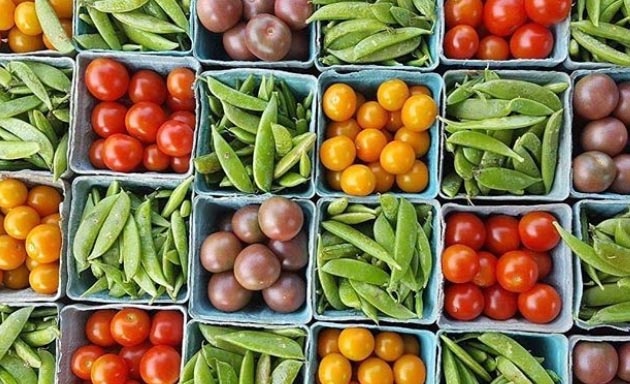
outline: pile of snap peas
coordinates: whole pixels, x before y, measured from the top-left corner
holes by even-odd
[[[318,301],[317,312],[322,313],[329,307],[335,310],[359,310],[376,323],[382,315],[397,319],[423,318],[423,293],[429,281],[433,264],[433,256],[429,240],[431,235],[432,207],[427,205],[415,205],[403,198],[397,198],[389,194],[380,195],[380,205],[372,207],[356,203],[350,204],[346,198],[337,198],[327,205],[327,216],[321,224],[321,232],[318,238],[317,261]]]
[[[462,334],[456,340],[444,334],[439,337],[442,344],[442,378],[446,384],[471,383],[485,382],[495,384],[521,383],[546,384],[560,383],[562,380],[556,371],[543,368],[544,358],[533,356],[518,340],[501,333],[488,332],[481,334]]]
[[[190,11],[190,1],[168,0],[98,0],[82,2],[78,10],[80,22],[87,26],[88,32],[74,36],[75,41],[83,48],[88,50],[97,49],[124,51],[162,51],[187,50],[191,47],[189,19],[187,15]]]
[[[360,1],[330,0],[314,0],[313,4],[321,6],[307,21],[329,22],[321,27],[323,37],[321,62],[326,65],[375,63],[390,66],[404,65],[418,67],[429,66],[432,62],[428,42],[430,35],[434,33],[437,17],[435,0],[403,0],[370,2],[366,0]]]
[[[296,99],[296,94],[283,80],[276,78],[272,75],[259,78],[252,74],[233,88],[210,76],[201,78],[207,83],[209,94],[211,133],[211,153],[196,158],[194,162],[196,171],[203,175],[207,184],[221,188],[234,188],[244,193],[267,192],[277,192],[283,189],[295,187],[305,183],[309,180],[312,169],[311,153],[317,136],[308,130],[311,119],[311,106],[314,97],[312,91],[300,103]]]
[[[579,318],[591,325],[630,323],[630,211],[623,212],[611,218],[607,218],[598,222],[591,219],[587,211],[582,209],[580,221],[582,240],[561,228],[558,224],[554,224],[562,238],[569,247],[580,259],[584,277],[582,300],[580,304]]]
[[[9,171],[33,168],[52,171],[56,180],[67,170],[68,135],[70,116],[70,92],[72,77],[72,69],[61,69],[41,62],[12,60],[0,66],[0,169]]]
[[[57,307],[41,307],[36,309],[31,306],[18,309],[3,305],[0,308],[0,333],[2,337],[0,344],[0,382],[5,383],[38,384],[55,384],[56,360],[55,355],[55,343],[60,334],[57,322],[58,312]]]
[[[127,296],[135,299],[147,295],[155,299],[166,293],[171,299],[176,300],[179,292],[186,283],[188,272],[188,219],[192,209],[188,191],[192,182],[192,177],[187,179],[173,190],[159,190],[145,196],[123,190],[118,182],[114,181],[106,191],[105,196],[101,198],[101,190],[93,188],[83,209],[81,222],[75,234],[72,249],[77,271],[82,277],[95,281],[91,287],[84,292],[83,297],[106,291],[109,296],[117,298]]]
[[[192,356],[185,365],[180,382],[184,384],[203,383],[211,383],[228,384],[235,383],[250,384],[257,383],[290,384],[296,382],[304,364],[305,356],[303,351],[306,338],[306,331],[298,328],[259,330],[227,327],[199,324],[199,329],[204,338],[208,343]]]
[[[630,66],[630,30],[629,26],[630,2],[622,0],[578,0],[573,9],[571,28],[571,39],[569,49],[570,56],[574,61],[585,62],[597,62],[610,63],[622,66]]]
[[[563,106],[558,94],[569,88],[567,83],[551,83],[543,86],[532,82],[512,79],[503,79],[495,72],[486,70],[455,85],[448,93],[445,123],[446,150],[453,155],[445,164],[453,164],[451,169],[446,168],[442,183],[442,193],[451,198],[460,193],[462,186],[467,196],[507,194],[520,195],[526,194],[539,195],[549,194],[553,186],[558,162],[559,139],[563,123]]]

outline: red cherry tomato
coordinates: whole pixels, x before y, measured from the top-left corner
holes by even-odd
[[[140,362],[145,353],[151,348],[151,344],[147,343],[144,343],[139,345],[131,347],[122,347],[119,352],[118,355],[125,360],[129,369],[129,376],[134,379],[141,379],[140,372]]]
[[[158,148],[156,144],[151,144],[144,148],[143,163],[144,167],[149,171],[160,172],[164,171],[169,168],[171,160],[169,156],[161,152]]]
[[[142,358],[140,364],[140,371],[142,379],[146,384],[173,384],[177,382],[179,378],[180,362],[181,356],[173,347],[164,345],[159,345],[151,348]]]
[[[88,380],[90,379],[91,372],[94,361],[101,356],[105,354],[105,350],[99,346],[93,345],[85,345],[74,351],[71,360],[71,369],[73,374],[81,379]]]
[[[89,317],[85,327],[85,331],[87,339],[94,344],[103,347],[109,347],[113,346],[117,343],[112,336],[110,330],[111,321],[116,312],[113,310],[98,310]]]
[[[550,30],[536,23],[529,23],[520,27],[515,31],[510,40],[510,49],[512,56],[518,59],[540,59],[547,58],[553,50],[554,42],[554,37]]]
[[[177,346],[181,344],[183,337],[183,317],[181,313],[177,311],[160,311],[155,314],[152,320],[152,324],[149,338],[152,344],[157,345],[164,345]]]
[[[560,236],[552,223],[557,220],[554,216],[547,212],[535,211],[525,215],[520,219],[518,228],[521,241],[526,248],[538,252],[545,252],[551,250],[556,247],[560,240]]]
[[[469,59],[473,57],[478,50],[479,42],[479,37],[475,29],[467,25],[458,25],[449,30],[444,37],[444,52],[447,57],[453,59]]]
[[[105,139],[96,139],[91,145],[89,151],[89,158],[92,165],[97,169],[104,169],[108,167],[105,164],[103,159],[104,153],[104,147]]]
[[[538,279],[538,268],[534,259],[526,253],[521,251],[511,251],[502,255],[499,259],[496,266],[497,281],[506,290],[519,293],[527,291],[533,287]]]
[[[112,320],[111,325],[111,332],[113,337],[120,345],[129,347],[138,345],[142,343],[148,338],[151,325],[151,321],[146,311],[136,308],[124,308],[117,313]]]
[[[455,283],[463,283],[471,281],[479,271],[479,258],[476,252],[471,248],[467,246],[458,244],[447,247],[443,252],[441,264],[444,277],[449,281]]]
[[[172,111],[184,111],[195,112],[195,98],[187,99],[180,99],[173,96],[169,94],[167,97],[167,104],[168,108]]]
[[[477,318],[482,312],[484,308],[484,297],[480,288],[471,283],[465,283],[463,284],[454,284],[447,287],[445,292],[444,305],[445,309],[449,316],[457,320],[468,321]]]
[[[182,100],[194,98],[194,89],[195,73],[191,70],[187,68],[176,68],[169,73],[167,79],[167,84],[168,92],[174,97]]]
[[[470,247],[476,250],[480,250],[484,243],[486,236],[486,229],[481,219],[473,213],[463,212],[456,212],[448,216],[446,220],[445,243],[448,246],[456,244],[462,244]]]
[[[483,11],[483,5],[481,0],[446,0],[444,7],[445,17],[447,28],[451,28],[458,25],[468,25],[475,28],[481,23]]]
[[[190,163],[190,154],[185,156],[179,157],[171,157],[171,167],[175,173],[185,173],[188,171]]]
[[[488,218],[485,225],[486,229],[486,236],[485,247],[494,254],[500,255],[506,252],[519,249],[520,244],[520,240],[518,232],[518,221],[516,218],[504,215],[495,215]]]
[[[528,16],[533,21],[546,26],[550,26],[561,22],[568,17],[571,9],[571,0],[525,0],[525,9]]]
[[[92,366],[91,373],[91,380],[93,384],[115,384],[124,383],[127,381],[129,373],[129,369],[125,361],[117,355],[113,354],[104,354],[95,360]]]
[[[498,36],[490,35],[481,39],[478,50],[476,56],[478,59],[485,60],[493,60],[498,61],[505,60],[509,59],[510,54],[510,50],[508,42],[503,38]]]
[[[140,70],[134,74],[131,78],[128,91],[129,97],[133,103],[138,103],[143,101],[155,103],[159,105],[163,104],[165,102],[167,93],[166,84],[161,75],[151,70]]]
[[[527,15],[525,9],[524,0],[488,0],[485,4],[483,17],[484,25],[490,33],[499,36],[509,36],[519,27],[527,21]]]
[[[191,129],[195,130],[196,123],[196,119],[194,114],[188,111],[175,111],[177,112],[173,112],[169,117],[169,120],[175,120],[183,122],[187,124]]]
[[[478,252],[479,262],[479,270],[477,274],[473,277],[473,283],[481,287],[488,287],[494,285],[496,282],[496,268],[497,258],[492,254],[488,252],[482,251]]]
[[[137,168],[141,164],[143,156],[143,148],[141,142],[135,138],[124,134],[114,134],[106,139],[103,146],[103,160],[105,165],[111,170],[121,172],[129,172]]]
[[[485,288],[483,292],[484,296],[484,301],[485,303],[483,313],[488,317],[495,320],[506,320],[515,316],[518,309],[518,294],[506,290],[496,283],[495,285]]]
[[[91,124],[92,128],[96,134],[103,138],[106,138],[116,133],[126,133],[125,120],[125,116],[127,112],[127,108],[123,105],[117,102],[105,101],[107,102],[101,102],[94,107],[91,114]]]
[[[175,120],[167,120],[159,129],[157,135],[157,144],[161,151],[170,156],[179,157],[191,154],[193,144],[194,136],[193,130],[186,124]]]
[[[541,324],[548,323],[554,320],[560,312],[562,304],[560,296],[554,287],[540,283],[535,285],[532,289],[519,295],[518,300],[518,307],[521,314],[530,322]]]
[[[162,108],[157,104],[150,102],[140,102],[133,105],[126,114],[125,123],[129,134],[145,143],[155,143],[157,132],[161,125],[166,122],[168,117]]]
[[[89,63],[85,72],[85,83],[88,90],[95,98],[104,101],[114,101],[124,96],[127,92],[129,81],[129,75],[125,66],[114,60],[106,58],[98,58]]]
[[[535,252],[527,249],[523,249],[523,251],[529,254],[535,261],[538,267],[538,279],[542,280],[547,277],[550,273],[553,266],[553,262],[551,257],[549,253],[543,252]]]

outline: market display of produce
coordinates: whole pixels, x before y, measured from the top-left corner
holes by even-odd
[[[0,384],[511,384],[630,384],[630,142],[630,0],[353,0],[0,0]]]

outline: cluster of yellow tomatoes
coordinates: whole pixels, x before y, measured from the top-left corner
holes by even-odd
[[[58,190],[52,187],[43,185],[35,186],[30,189],[21,181],[14,179],[5,179],[0,182],[0,209],[2,213],[0,217],[0,279],[4,288],[17,290],[26,288],[30,286],[35,292],[45,294],[52,294],[57,291],[59,284],[59,260],[61,252],[62,242],[59,208],[62,201],[62,195]]]
[[[36,12],[33,0],[0,0],[0,47],[5,49],[7,47],[1,47],[6,42],[10,51],[16,53],[22,53],[36,51],[46,49],[55,50],[46,36],[42,33],[41,23]],[[73,0],[49,0],[65,31],[68,36],[72,36],[72,26],[73,4]]]
[[[318,336],[318,355],[320,359],[318,369],[317,379],[320,384],[424,384],[426,380],[426,366],[419,356],[420,346],[417,338],[411,335],[401,334],[385,331],[374,334],[368,329],[356,327],[352,327],[341,330],[330,328],[322,330]],[[353,363],[356,369],[353,370]]]
[[[329,120],[326,130],[326,139],[322,144],[319,151],[321,163],[327,171],[326,178],[328,186],[335,190],[340,190],[349,195],[364,196],[376,192],[382,193],[391,190],[396,185],[402,192],[413,193],[421,192],[427,187],[429,174],[427,166],[421,159],[428,151],[430,146],[429,129],[435,121],[438,113],[437,105],[427,87],[418,85],[409,87],[405,82],[399,79],[392,79],[384,82],[377,89],[375,101],[366,101],[365,97],[346,84],[337,82],[327,88],[322,99],[324,113]]]

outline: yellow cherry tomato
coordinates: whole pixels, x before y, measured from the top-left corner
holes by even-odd
[[[23,263],[22,265],[15,269],[7,271],[4,271],[3,282],[5,287],[11,289],[17,290],[27,288],[29,285],[29,271]]]
[[[339,335],[342,330],[332,328],[328,328],[321,331],[318,336],[318,349],[317,349],[319,357],[323,357],[332,353],[339,353],[338,342]]]
[[[404,343],[402,338],[399,334],[392,332],[379,332],[375,338],[375,352],[376,356],[388,362],[392,362],[395,361],[403,355],[404,351]]]
[[[2,10],[0,13],[0,31],[5,31],[11,29],[15,23],[15,19],[14,15],[16,6],[11,0],[0,0],[0,10]]]
[[[375,192],[384,193],[390,191],[394,184],[395,180],[395,176],[387,172],[381,167],[380,162],[376,161],[368,164],[368,166],[374,175],[376,180]]]
[[[389,364],[380,358],[372,357],[362,362],[359,366],[357,377],[361,384],[394,384],[394,376],[391,368]]]
[[[401,109],[404,103],[410,95],[409,88],[405,82],[399,79],[392,79],[384,82],[377,88],[377,99],[379,104],[388,111],[396,111]]]
[[[43,294],[52,294],[58,291],[57,290],[59,285],[59,267],[58,263],[52,263],[48,264],[41,264],[30,271],[29,278],[29,284],[35,292]]]
[[[403,335],[402,335],[404,346],[404,354],[406,354],[419,355],[420,351],[420,346],[417,337],[411,335],[405,334]]]
[[[409,193],[417,193],[423,191],[428,186],[428,169],[424,162],[416,159],[410,171],[406,173],[397,175],[396,178],[396,185],[403,191]]]
[[[51,214],[42,218],[41,223],[44,224],[55,224],[59,225],[60,221],[60,214],[58,213],[55,213]]]
[[[325,140],[320,147],[320,159],[324,167],[329,170],[336,171],[342,171],[354,162],[356,155],[356,151],[354,143],[348,136],[336,136],[335,137]]]
[[[355,361],[363,361],[373,353],[375,342],[373,334],[368,329],[356,327],[351,328],[347,328],[341,331],[338,340],[338,346],[341,354],[350,360]]]
[[[359,159],[365,162],[372,162],[378,160],[382,150],[387,145],[388,139],[383,131],[376,129],[365,129],[358,133],[355,139],[356,155]]]
[[[30,231],[40,223],[40,218],[37,212],[32,208],[28,206],[20,206],[10,210],[6,215],[4,221],[4,228],[8,235],[16,239],[22,240],[26,239]]]
[[[0,269],[7,271],[15,269],[24,263],[27,255],[23,242],[8,235],[0,235]]]
[[[352,376],[352,367],[347,358],[338,353],[332,353],[327,355],[319,362],[318,373],[319,384],[349,384]]]
[[[390,112],[389,116],[389,120],[387,123],[385,127],[387,131],[392,132],[396,132],[402,127],[403,127],[401,115],[401,110],[396,110],[398,111],[394,111]]]
[[[4,209],[8,209],[13,208],[17,206],[25,204],[28,194],[28,189],[24,183],[19,180],[15,179],[5,179],[0,181],[0,206]]]
[[[24,53],[36,51],[44,49],[44,44],[41,35],[34,36],[30,36],[23,33],[16,27],[13,27],[10,31],[8,37],[8,43],[10,48],[12,52],[17,53]]]
[[[397,175],[404,174],[410,171],[414,164],[416,157],[415,151],[410,144],[395,140],[386,145],[381,152],[380,157],[380,163],[384,170],[392,174]]]
[[[334,190],[339,191],[341,190],[341,179],[342,171],[334,171],[326,170],[326,180],[327,184],[330,188]]]
[[[406,354],[399,358],[394,364],[393,371],[395,382],[397,384],[424,384],[426,379],[426,367],[421,358],[416,355]]]
[[[73,0],[49,0],[50,3],[58,17],[64,19],[68,19],[72,18],[73,14]]]
[[[370,168],[365,165],[359,164],[355,164],[346,168],[341,175],[341,188],[344,193],[355,196],[366,196],[374,192],[376,185],[376,178],[370,169]]]
[[[342,135],[348,137],[353,140],[355,139],[357,135],[361,130],[361,128],[358,124],[355,119],[351,119],[341,122],[332,121],[328,125],[326,129],[326,137],[329,138]]]
[[[429,131],[416,132],[404,127],[395,132],[395,139],[409,144],[411,145],[415,152],[417,157],[423,156],[427,153],[430,146],[430,136]]]
[[[438,111],[437,109],[437,105],[431,97],[426,95],[415,95],[408,98],[405,102],[402,109],[401,114],[402,121],[405,127],[413,131],[419,132],[429,129],[436,119]]]
[[[335,83],[328,87],[324,93],[322,100],[323,111],[328,118],[334,121],[344,121],[352,118],[356,110],[357,100],[355,92],[349,85],[341,83]]]
[[[356,118],[358,123],[361,128],[366,129],[383,129],[386,125],[389,120],[389,114],[378,102],[372,101],[368,101],[359,107],[356,114]]]
[[[30,271],[34,269],[36,267],[40,265],[38,262],[28,256],[27,256],[25,260],[25,264],[28,270]]]
[[[42,30],[35,8],[34,2],[25,2],[18,5],[15,10],[15,24],[20,31],[26,35],[31,36],[37,36],[41,34]]]
[[[50,263],[58,260],[60,256],[62,240],[61,231],[59,225],[55,224],[40,224],[32,229],[28,234],[25,245],[28,256],[41,264]]]
[[[41,185],[33,188],[29,191],[27,199],[27,204],[36,210],[40,216],[44,217],[59,212],[59,206],[62,200],[62,195],[58,190],[49,186]]]
[[[410,94],[411,96],[418,95],[426,95],[431,97],[432,93],[428,87],[421,85],[417,85],[410,87]]]

